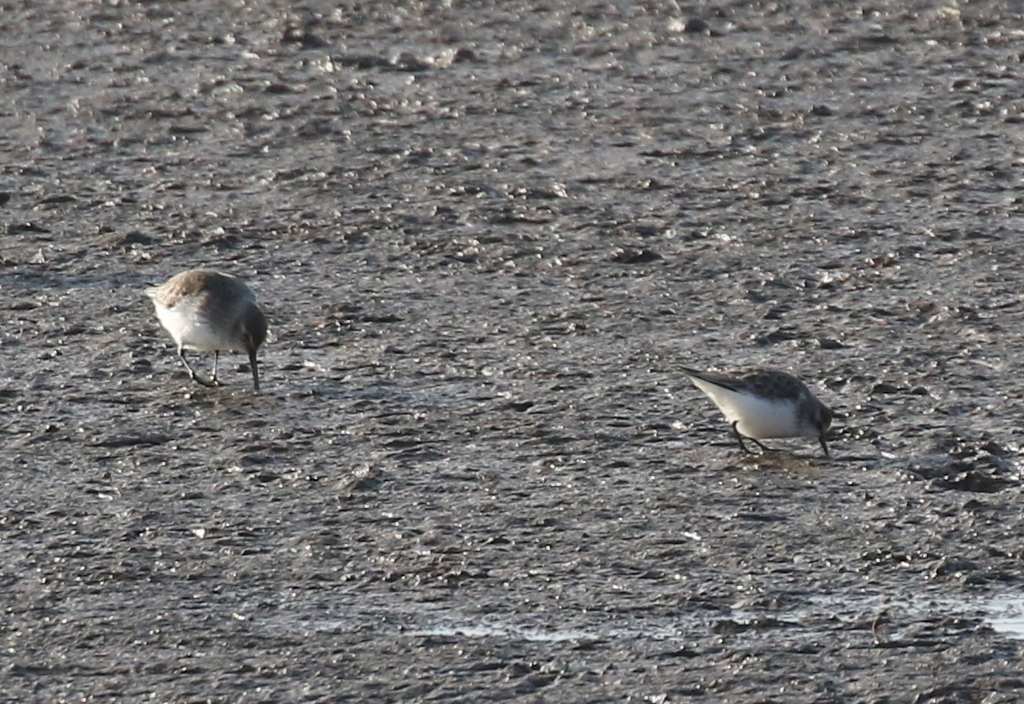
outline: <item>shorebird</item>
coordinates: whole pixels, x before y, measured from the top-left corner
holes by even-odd
[[[220,351],[245,351],[249,356],[255,391],[260,391],[257,361],[257,351],[266,338],[267,320],[257,304],[254,293],[238,278],[212,270],[192,269],[177,274],[160,285],[147,289],[146,293],[153,301],[158,319],[175,341],[178,355],[188,371],[190,378],[203,386],[218,386],[217,371]],[[201,352],[213,351],[215,355],[212,379],[205,380],[198,376],[183,354],[186,349]]]
[[[744,438],[750,439],[765,451],[769,450],[759,440],[770,438],[806,437],[817,438],[826,456],[829,452],[825,436],[832,422],[833,413],[816,398],[803,382],[788,373],[776,370],[755,370],[733,376],[684,368],[683,373],[717,405],[731,425],[736,438],[744,452],[750,452],[744,443]]]

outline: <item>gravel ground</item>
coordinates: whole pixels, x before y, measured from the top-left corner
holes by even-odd
[[[9,701],[312,702],[1016,702],[1024,698],[1023,643],[1009,628],[1024,606],[1022,458],[1024,307],[1021,302],[1024,151],[1024,19],[1020,3],[915,3],[309,2],[167,3],[7,0],[0,5],[0,405],[3,421],[0,530],[0,696]],[[191,385],[143,292],[146,286],[200,264],[242,276],[259,296],[273,333],[260,355],[265,392],[254,396],[243,354],[222,358],[221,389]],[[776,441],[779,451],[749,458],[738,451],[721,416],[679,368],[779,367],[800,375],[838,415],[827,460],[813,440]]]

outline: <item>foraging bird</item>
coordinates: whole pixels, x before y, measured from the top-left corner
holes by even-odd
[[[731,425],[742,450],[750,453],[743,442],[744,438],[751,439],[764,450],[769,450],[758,440],[770,438],[811,437],[818,439],[825,454],[829,456],[826,435],[834,414],[816,398],[803,382],[788,373],[775,370],[756,370],[734,376],[699,371],[683,367],[683,373],[717,405]]]
[[[160,323],[171,335],[177,346],[178,355],[188,371],[191,379],[202,385],[210,387],[219,385],[217,371],[220,351],[244,351],[249,355],[255,390],[260,391],[256,353],[266,338],[268,324],[252,291],[238,278],[212,270],[192,269],[177,274],[160,285],[147,289],[146,293],[152,300]],[[212,379],[208,381],[198,377],[184,355],[185,349],[201,352],[213,351],[215,355]]]

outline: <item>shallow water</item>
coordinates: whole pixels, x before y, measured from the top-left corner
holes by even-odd
[[[987,614],[986,620],[997,633],[1019,639],[1024,638],[1024,597],[1019,594],[1010,594],[994,598],[985,605]]]

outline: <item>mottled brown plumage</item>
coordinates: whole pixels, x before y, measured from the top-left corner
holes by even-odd
[[[153,301],[159,321],[175,341],[179,356],[194,381],[206,386],[218,386],[217,369],[220,351],[246,351],[250,360],[255,390],[259,392],[259,379],[256,352],[266,339],[267,321],[256,302],[254,293],[238,278],[212,270],[194,269],[179,273],[158,286],[147,289],[146,293]],[[215,358],[212,378],[209,382],[198,377],[184,356],[184,349],[214,352]]]

